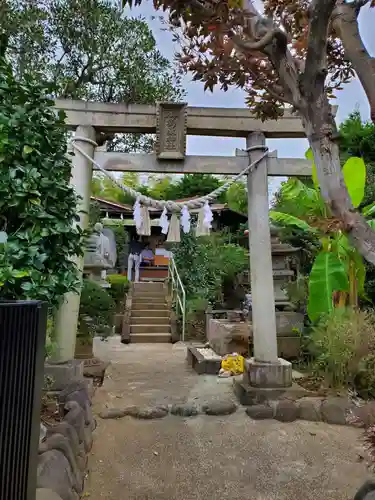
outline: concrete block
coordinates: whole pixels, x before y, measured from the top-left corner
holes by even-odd
[[[292,364],[282,358],[278,358],[278,362],[272,363],[267,363],[258,361],[254,358],[250,358],[245,361],[244,381],[253,387],[266,388],[286,388],[292,386]]]
[[[204,374],[217,375],[221,368],[221,358],[206,358],[198,351],[197,347],[204,347],[202,346],[188,346],[187,351],[187,362],[199,375]]]
[[[70,383],[79,381],[83,380],[83,371],[84,365],[83,361],[74,359],[64,363],[55,363],[51,362],[45,363],[44,374],[52,379],[53,381],[52,387],[49,389],[55,391],[60,391],[64,389]]]

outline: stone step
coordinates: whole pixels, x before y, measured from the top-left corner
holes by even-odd
[[[130,330],[131,334],[138,334],[136,333],[144,334],[151,333],[149,334],[156,333],[161,333],[170,332],[170,324],[165,323],[163,324],[150,324],[150,322],[149,318],[144,318],[145,323],[141,324],[131,324],[130,326]]]
[[[148,298],[134,297],[136,298],[132,298],[132,305],[135,304],[144,304],[144,309],[147,309],[149,304],[151,303],[153,304],[157,304],[161,306],[161,308],[166,305],[166,301],[165,298],[153,297]]]
[[[151,297],[160,298],[165,299],[169,295],[163,290],[149,292],[144,290],[138,290],[133,292],[133,296],[132,294],[133,299],[138,298],[143,298],[148,299]]]
[[[145,314],[141,316],[131,316],[130,323],[132,325],[142,325],[146,324],[157,325],[169,325],[170,318],[167,314],[163,316],[154,316],[155,311],[149,312],[151,311],[145,311]]]
[[[133,283],[133,289],[136,291],[142,290],[143,291],[156,291],[165,290],[163,282],[139,282],[137,283]]]
[[[170,312],[167,308],[153,309],[152,310],[139,308],[139,309],[136,308],[131,310],[131,321],[135,318],[147,318],[151,317],[156,318],[170,318]]]
[[[130,339],[131,343],[170,343],[171,341],[171,334],[169,333],[138,333],[136,334],[132,334],[130,335]]]
[[[169,311],[165,302],[161,303],[152,301],[145,302],[147,301],[134,301],[136,302],[132,302],[132,311],[135,310],[148,310],[146,309],[153,310],[162,310]]]

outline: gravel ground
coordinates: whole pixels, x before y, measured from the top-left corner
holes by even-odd
[[[315,500],[320,497],[326,500],[351,500],[356,490],[369,475],[364,463],[357,460],[362,452],[359,429],[302,421],[283,423],[272,420],[254,421],[246,415],[242,407],[236,413],[225,416],[204,415],[185,417],[169,415],[158,420],[138,420],[129,416],[116,420],[103,420],[99,418],[90,464],[90,472],[85,491],[91,500],[235,500]],[[185,348],[181,346],[141,344],[122,346],[116,336],[107,342],[95,342],[96,355],[113,361],[103,386],[97,390],[94,401],[95,414],[109,408],[122,408],[130,405],[149,406],[191,402],[199,406],[212,401],[233,402],[232,381],[211,376],[198,376],[187,367],[185,361]]]

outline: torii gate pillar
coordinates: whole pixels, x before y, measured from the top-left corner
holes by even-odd
[[[63,302],[58,311],[55,318],[55,332],[57,347],[57,351],[55,355],[55,360],[59,362],[64,362],[74,359],[76,340],[80,299],[80,293],[69,292],[65,294]],[[79,224],[82,229],[87,229],[88,223],[90,204],[92,173],[92,163],[80,153],[75,153],[72,163],[72,170],[71,183],[77,193],[81,198],[78,208],[80,219]],[[86,138],[95,141],[96,137],[95,130],[92,126],[79,126],[76,130],[75,136]],[[77,145],[91,157],[94,158],[95,146],[86,142],[77,140]],[[83,257],[78,257],[76,261],[79,272],[80,278],[82,278],[83,263]]]
[[[254,357],[246,361],[246,375],[249,386],[261,388],[269,388],[286,387],[292,385],[292,367],[290,363],[278,357],[277,348],[276,323],[271,246],[269,219],[268,178],[266,158],[248,176],[247,182],[248,192],[248,212],[249,234],[250,266],[252,302],[252,320],[254,351]],[[247,137],[247,147],[266,145],[264,133],[254,132]],[[264,153],[260,150],[249,153],[250,162],[254,161]]]

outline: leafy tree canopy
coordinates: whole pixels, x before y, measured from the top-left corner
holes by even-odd
[[[53,95],[58,97],[96,101],[147,104],[153,104],[157,101],[170,100],[182,100],[183,94],[179,77],[168,60],[157,50],[155,40],[144,19],[126,18],[115,4],[109,0],[43,0],[36,2],[32,0],[12,0],[8,5],[7,21],[3,25],[8,28],[8,46],[6,54],[18,79],[32,76],[38,81],[45,81],[54,85]],[[127,152],[134,151],[151,151],[154,139],[149,135],[119,134],[115,137],[107,136],[102,139],[110,139],[109,149]]]

